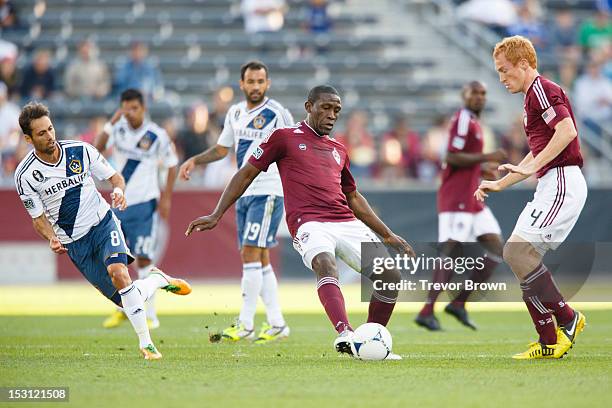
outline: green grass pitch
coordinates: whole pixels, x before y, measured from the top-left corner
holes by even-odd
[[[609,310],[586,311],[588,325],[570,354],[561,360],[517,361],[510,359],[511,354],[523,350],[535,336],[527,313],[511,312],[475,312],[472,317],[481,326],[478,332],[469,331],[447,316],[440,316],[445,332],[430,334],[412,324],[413,314],[396,313],[389,327],[394,339],[394,351],[404,357],[404,361],[362,362],[339,356],[332,349],[334,334],[324,314],[294,314],[286,316],[293,333],[288,340],[268,345],[208,343],[209,331],[223,328],[232,318],[228,315],[184,315],[162,316],[162,326],[152,334],[164,356],[162,361],[146,362],[139,356],[135,337],[128,323],[114,331],[101,328],[102,316],[51,317],[0,316],[0,386],[70,386],[70,403],[51,406],[116,407],[278,407],[282,406],[311,407],[399,407],[490,406],[553,407],[608,407],[612,391],[612,318]],[[364,314],[351,314],[352,322],[365,320]],[[11,404],[21,408],[28,404]],[[0,402],[0,407],[12,405]]]

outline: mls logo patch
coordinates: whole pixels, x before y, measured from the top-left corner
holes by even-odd
[[[82,171],[82,165],[80,160],[78,159],[72,159],[69,164],[68,166],[71,171],[76,174],[80,174]]]
[[[32,175],[36,181],[41,182],[43,182],[45,179],[41,172],[38,170],[34,170],[32,174]]]
[[[332,152],[332,155],[335,160],[336,161],[339,166],[341,162],[341,158],[340,155],[336,149],[335,147]]]
[[[305,151],[307,148],[308,147],[304,144],[300,144],[299,147],[300,150]]]
[[[264,150],[260,147],[258,146],[256,150],[253,153],[253,155],[256,159],[260,159],[264,152]]]
[[[30,210],[35,208],[35,204],[33,200],[28,198],[29,199],[23,200],[23,203],[26,209]]]

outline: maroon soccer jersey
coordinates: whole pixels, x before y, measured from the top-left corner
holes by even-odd
[[[528,90],[525,96],[524,107],[524,126],[530,150],[535,158],[546,146],[555,132],[555,127],[563,118],[571,117],[576,128],[576,123],[569,100],[561,87],[555,83],[539,75]],[[575,165],[582,167],[583,161],[577,136],[558,156],[537,172],[536,176],[541,178],[550,168]]]
[[[355,181],[349,169],[350,165],[347,152],[343,145],[326,135],[320,136],[303,121],[292,127],[277,129],[257,148],[249,160],[249,163],[265,172],[269,165],[276,162],[279,170],[283,188],[287,223],[292,237],[301,225],[309,221],[332,222],[350,221],[356,218],[348,205],[345,194],[356,190]]]
[[[484,204],[476,199],[473,194],[479,186],[481,170],[479,163],[468,167],[454,167],[447,164],[442,173],[442,183],[439,189],[437,198],[438,204],[438,212],[479,212],[484,208]],[[482,131],[476,115],[466,109],[460,109],[453,117],[451,123],[447,151],[451,153],[459,152],[468,153],[482,153],[483,147]]]

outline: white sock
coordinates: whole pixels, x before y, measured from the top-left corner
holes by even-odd
[[[135,280],[137,281],[132,282],[139,288],[145,302],[153,296],[158,289],[168,285],[167,281],[164,277],[159,274],[155,273],[147,276],[146,278]]]
[[[157,317],[155,305],[155,296],[156,290],[154,290],[148,297],[145,303],[146,315],[147,319],[154,320],[154,321],[158,319]],[[138,275],[139,279],[145,279],[149,276],[150,270],[156,266],[152,264],[151,265],[138,269]]]
[[[143,348],[153,343],[152,342],[147,325],[144,307],[144,299],[138,287],[133,283],[119,291],[121,298],[124,312],[130,321],[139,339],[140,348]]]
[[[276,277],[271,264],[270,264],[262,268],[263,280],[262,286],[260,294],[265,305],[266,309],[268,323],[273,326],[280,327],[285,326],[285,321],[282,314],[278,297],[278,285]]]
[[[247,330],[254,330],[254,318],[256,310],[257,301],[262,285],[262,267],[261,262],[243,263],[243,274],[241,283],[243,302],[239,317],[240,322],[244,325]]]

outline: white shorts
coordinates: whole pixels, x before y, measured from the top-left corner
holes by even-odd
[[[293,242],[293,246],[300,254],[305,265],[312,270],[312,261],[315,256],[321,253],[326,252],[331,254],[335,257],[339,258],[355,271],[361,272],[361,242],[371,242],[382,243],[377,235],[360,220],[353,220],[342,222],[321,222],[313,221],[307,222],[299,227]]]
[[[438,242],[445,242],[449,240],[454,240],[460,242],[476,242],[479,236],[487,234],[494,234],[501,235],[501,230],[497,220],[489,208],[485,206],[484,209],[477,213],[467,212],[443,212],[438,214],[439,230]]]
[[[578,219],[586,200],[587,194],[587,185],[579,166],[565,166],[551,169],[542,177],[538,181],[537,187],[532,201],[527,204],[518,219],[513,234],[531,243],[538,252],[543,255],[549,249],[555,250],[568,236]]]

